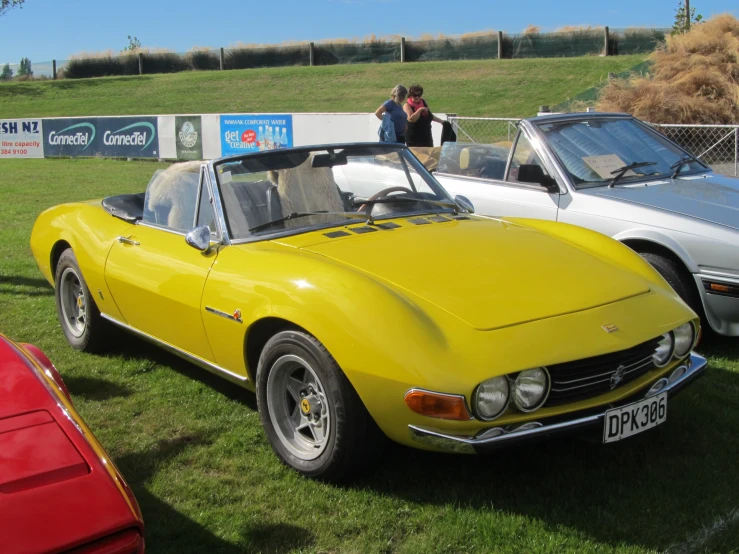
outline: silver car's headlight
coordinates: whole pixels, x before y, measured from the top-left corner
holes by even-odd
[[[522,371],[515,380],[513,384],[513,391],[512,395],[515,404],[518,409],[524,412],[529,412],[534,411],[541,407],[548,396],[550,388],[550,380],[548,372],[545,368],[535,368],[528,370]]]
[[[657,367],[665,367],[672,357],[675,343],[673,333],[669,332],[663,335],[652,357],[654,365]]]
[[[485,381],[478,386],[473,395],[473,409],[477,417],[483,420],[488,421],[493,420],[503,413],[509,404],[510,392],[510,382],[508,376],[500,376]]]
[[[695,339],[695,328],[691,321],[684,324],[673,330],[675,346],[674,347],[674,354],[676,358],[681,358],[687,355],[693,346]]]

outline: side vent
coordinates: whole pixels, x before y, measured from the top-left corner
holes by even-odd
[[[356,227],[350,228],[351,231],[358,234],[362,234],[366,233],[375,232],[378,230],[374,228],[369,226],[363,226],[361,227]]]
[[[430,221],[439,223],[446,222],[450,221],[450,219],[444,216],[440,215],[435,215],[437,216],[432,216],[428,217],[429,222]]]
[[[376,224],[376,227],[386,230],[396,229],[401,227],[402,226],[394,222],[386,222],[388,223]]]
[[[335,231],[324,233],[324,236],[326,236],[329,238],[337,238],[341,237],[350,236],[350,233],[349,233],[345,231],[338,230],[340,231]]]
[[[415,225],[419,225],[432,224],[430,223],[432,222],[427,219],[423,218],[413,218],[406,220]]]
[[[471,219],[467,216],[453,216],[452,219],[455,220],[469,220]]]

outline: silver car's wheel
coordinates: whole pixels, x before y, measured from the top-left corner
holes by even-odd
[[[67,267],[63,272],[60,278],[59,286],[60,304],[62,315],[62,321],[69,332],[75,337],[81,337],[84,333],[86,328],[87,314],[87,300],[79,276],[73,267]]]
[[[267,382],[267,401],[270,408],[270,419],[279,439],[290,453],[302,460],[315,460],[326,448],[332,423],[325,388],[316,373],[305,360],[297,356],[290,354],[278,358],[271,367]]]

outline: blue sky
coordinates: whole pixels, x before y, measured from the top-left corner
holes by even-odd
[[[565,25],[608,25],[612,28],[640,26],[649,27],[670,27],[678,0],[621,0],[614,2],[590,0],[213,0],[209,2],[200,0],[26,0],[24,8],[12,10],[0,18],[0,63],[18,63],[21,57],[28,57],[33,62],[68,59],[74,53],[112,50],[117,53],[128,44],[127,35],[138,36],[143,46],[183,52],[195,46],[224,47],[238,43],[276,44],[286,41],[321,40],[335,38],[362,38],[369,35],[399,35],[411,38],[427,33],[452,35],[492,29],[518,33],[530,24],[538,25],[543,31],[554,30]],[[735,0],[692,0],[691,5],[706,17],[728,11],[739,17],[739,2]]]

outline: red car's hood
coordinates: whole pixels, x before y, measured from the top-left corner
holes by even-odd
[[[23,349],[0,335],[0,515],[0,534],[3,538],[3,552],[41,552],[65,550],[126,529],[141,530],[141,523],[92,445],[99,446],[93,436],[87,439],[74,420],[76,413],[37,372],[42,370]]]

